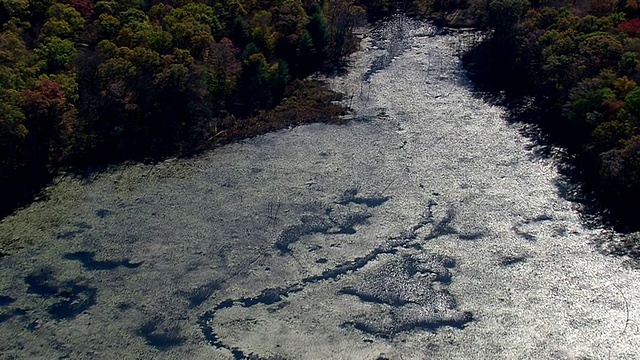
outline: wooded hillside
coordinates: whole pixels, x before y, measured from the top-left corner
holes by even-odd
[[[61,168],[75,169],[84,166],[170,155],[187,154],[227,140],[258,133],[286,125],[334,118],[342,110],[331,102],[339,97],[316,82],[299,80],[317,71],[335,69],[354,47],[353,28],[365,20],[364,9],[350,0],[342,0],[320,3],[309,0],[28,0],[5,0],[0,3],[0,197],[0,215],[4,215],[21,202],[26,201]]]

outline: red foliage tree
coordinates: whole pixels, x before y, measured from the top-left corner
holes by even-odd
[[[34,89],[23,92],[25,114],[27,118],[26,126],[29,133],[28,138],[32,145],[32,157],[38,161],[50,164],[63,161],[70,140],[76,128],[77,112],[73,106],[68,103],[60,84],[49,79],[45,78],[37,81]]]
[[[621,23],[617,26],[617,30],[621,32],[623,32],[631,36],[640,36],[640,18],[635,18]]]
[[[24,92],[25,104],[26,108],[30,110],[33,113],[40,115],[44,115],[49,113],[58,111],[63,107],[65,102],[64,93],[59,83],[46,78],[38,81],[37,82],[34,90],[27,90]]]
[[[69,5],[71,6],[80,13],[85,20],[89,20],[90,19],[92,14],[93,14],[93,1],[91,0],[69,0]]]

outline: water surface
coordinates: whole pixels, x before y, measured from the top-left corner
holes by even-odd
[[[592,243],[604,235],[601,230],[584,227],[575,205],[558,195],[559,176],[552,160],[538,157],[530,140],[521,135],[522,125],[507,124],[505,110],[475,96],[456,55],[475,37],[469,33],[445,33],[424,23],[395,18],[363,33],[363,51],[355,55],[349,73],[329,80],[333,87],[348,94],[346,103],[355,110],[355,120],[344,126],[317,124],[289,129],[233,144],[192,159],[166,161],[160,164],[123,166],[84,180],[62,177],[48,190],[49,198],[20,211],[0,223],[0,238],[24,247],[0,259],[0,359],[240,359],[246,357],[300,359],[623,359],[640,358],[638,272],[622,265],[622,259],[600,255]]]

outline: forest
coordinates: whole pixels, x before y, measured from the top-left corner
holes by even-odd
[[[516,104],[518,119],[537,124],[552,142],[566,148],[571,165],[575,167],[572,176],[583,184],[584,197],[605,215],[605,219],[622,230],[635,230],[639,227],[637,205],[640,201],[640,95],[638,66],[640,57],[640,3],[636,0],[589,0],[559,1],[494,0],[473,2],[466,5],[479,9],[480,21],[492,31],[490,37],[466,55],[465,61],[472,77],[481,89],[503,94],[507,103]]]
[[[640,77],[640,1],[631,0],[251,0],[3,0],[0,7],[0,139],[0,217],[29,201],[57,173],[131,160],[139,161],[192,154],[229,141],[291,125],[316,121],[336,121],[344,110],[334,102],[341,97],[307,76],[318,72],[331,73],[343,67],[346,55],[358,48],[353,29],[398,11],[451,26],[473,26],[484,28],[490,36],[464,56],[466,66],[479,89],[505,95],[509,104],[529,104],[521,116],[539,125],[555,142],[566,148],[585,186],[586,193],[623,225],[629,226],[638,221],[634,205],[640,201]]]
[[[364,8],[350,0],[323,2],[291,0],[5,0],[0,3],[0,197],[0,215],[6,215],[18,205],[27,202],[59,171],[74,171],[129,160],[139,161],[191,154],[241,137],[299,123],[336,120],[343,109],[333,103],[341,96],[323,87],[321,83],[304,79],[314,72],[335,70],[341,66],[345,56],[357,46],[352,30],[366,21]]]

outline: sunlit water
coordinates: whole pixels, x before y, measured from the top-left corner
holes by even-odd
[[[575,206],[558,195],[559,178],[552,160],[537,157],[532,141],[521,135],[521,126],[506,123],[505,110],[476,97],[455,56],[478,37],[470,33],[444,33],[424,23],[395,18],[363,34],[363,47],[346,75],[329,80],[333,87],[348,94],[345,104],[353,108],[355,119],[346,126],[312,125],[290,129],[233,144],[192,159],[168,161],[157,165],[133,165],[111,170],[88,180],[62,178],[49,189],[49,198],[17,213],[0,224],[0,237],[27,246],[0,260],[0,358],[37,359],[239,359],[244,357],[302,359],[640,359],[640,276],[620,259],[599,254],[592,243],[603,236],[601,230],[584,227]]]

